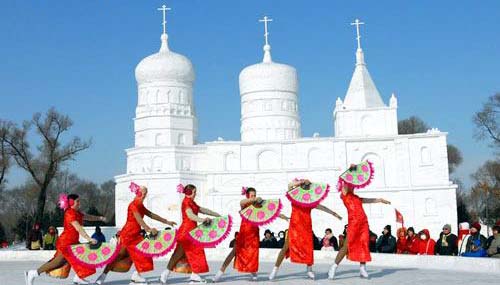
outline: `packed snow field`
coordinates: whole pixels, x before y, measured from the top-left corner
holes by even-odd
[[[267,262],[260,265],[259,278],[257,282],[250,282],[248,274],[239,274],[228,268],[227,272],[220,284],[292,284],[296,285],[309,284],[427,284],[451,284],[455,285],[466,284],[496,284],[500,278],[500,272],[484,273],[473,273],[453,271],[445,271],[411,268],[399,268],[381,267],[368,264],[367,268],[370,275],[368,280],[359,278],[359,267],[355,265],[342,265],[338,268],[336,279],[332,281],[327,280],[327,272],[330,264],[322,263],[313,266],[317,276],[315,281],[305,279],[305,267],[285,262],[280,270],[277,279],[271,283],[267,278],[274,264]],[[43,262],[35,261],[20,261],[4,262],[0,261],[0,285],[24,285],[24,278],[23,271],[37,267]],[[129,284],[130,273],[109,273],[106,285],[125,285]],[[73,273],[67,279],[61,280],[44,276],[37,279],[34,285],[61,285],[72,284]],[[165,261],[157,261],[155,265],[155,270],[145,275],[150,284],[159,284],[159,276],[166,265]],[[169,280],[169,284],[188,284],[189,275],[181,274],[174,274]],[[210,274],[204,276],[210,280],[222,263],[213,261],[209,263],[211,270]],[[92,282],[98,275],[89,278]]]

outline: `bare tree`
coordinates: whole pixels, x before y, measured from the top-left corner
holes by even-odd
[[[498,218],[497,214],[500,213],[500,160],[491,160],[487,161],[473,174],[471,176],[475,183],[471,190],[470,197],[470,204],[481,219],[488,225],[494,224],[496,218]]]
[[[477,127],[475,135],[476,139],[481,140],[488,138],[493,142],[491,146],[497,149],[500,149],[500,128],[499,124],[500,114],[500,93],[496,93],[496,94],[489,97],[487,102],[483,104],[482,109],[474,114],[473,121]]]
[[[4,186],[7,181],[6,178],[7,172],[10,166],[11,158],[11,156],[7,148],[6,137],[7,139],[8,130],[7,125],[9,125],[5,122],[0,120],[0,192],[3,190]]]
[[[60,170],[62,165],[69,160],[73,160],[78,153],[90,147],[90,141],[83,141],[77,137],[73,137],[63,144],[61,136],[68,132],[74,123],[68,116],[58,113],[53,107],[47,111],[44,118],[40,113],[36,113],[30,121],[25,121],[21,128],[12,123],[7,124],[7,136],[5,140],[12,154],[15,161],[19,167],[29,173],[37,187],[38,193],[35,221],[39,221],[43,218],[47,195],[47,191],[51,182]],[[28,136],[32,127],[41,138],[41,144],[35,148],[39,151],[36,155],[32,152],[29,142]]]

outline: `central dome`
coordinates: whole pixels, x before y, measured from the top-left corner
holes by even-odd
[[[167,34],[162,34],[161,39],[162,44],[159,52],[142,59],[135,69],[135,76],[138,84],[162,81],[175,81],[189,83],[194,82],[195,78],[194,69],[192,63],[187,57],[169,50],[167,40]]]

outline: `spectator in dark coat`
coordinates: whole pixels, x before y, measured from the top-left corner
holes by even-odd
[[[377,252],[382,253],[395,253],[396,249],[396,240],[394,236],[392,236],[391,231],[391,227],[390,225],[386,225],[383,230],[382,234],[378,239],[376,243],[376,246]]]
[[[106,239],[99,225],[95,227],[95,230],[94,234],[90,237],[96,240],[98,242],[106,242]]]
[[[313,245],[313,249],[316,250],[321,250],[321,240],[315,235],[314,230],[312,235]]]
[[[476,222],[472,224],[470,232],[470,236],[467,241],[466,252],[466,253],[474,251],[476,251],[480,248],[484,248],[484,247],[486,243],[486,238],[482,235],[480,234],[481,226],[478,222]],[[474,242],[477,240],[479,242]]]
[[[338,251],[339,250],[338,243],[336,238],[333,234],[331,229],[329,228],[328,227],[325,231],[325,235],[321,241],[321,250],[324,250],[329,251],[334,250]]]
[[[284,231],[280,231],[278,234],[277,247],[279,248],[283,248],[284,242],[285,244],[286,237],[286,233],[288,230]]]
[[[260,243],[260,247],[263,248],[277,248],[277,243],[278,245],[276,238],[275,238],[273,233],[268,229],[266,229],[264,233],[264,238]]]
[[[458,244],[457,237],[457,236],[452,233],[451,232],[451,224],[447,224],[443,226],[442,231],[440,234],[439,240],[436,241],[435,248],[435,255],[441,255],[456,256],[458,251],[457,244]]]
[[[32,229],[29,234],[26,245],[29,250],[38,250],[42,249],[43,243],[43,238],[42,233],[40,229],[40,225],[39,223],[35,223]]]

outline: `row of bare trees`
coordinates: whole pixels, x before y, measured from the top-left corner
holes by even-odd
[[[74,122],[66,115],[61,114],[51,107],[45,114],[37,113],[29,120],[25,121],[20,125],[13,122],[0,119],[0,192],[0,209],[1,221],[5,228],[11,228],[19,227],[19,219],[29,225],[35,222],[42,223],[47,222],[47,213],[57,218],[60,213],[56,209],[55,201],[61,192],[75,192],[80,194],[85,205],[93,205],[93,208],[86,209],[108,216],[108,219],[112,219],[114,214],[114,181],[109,181],[101,185],[80,179],[66,170],[66,163],[75,159],[79,153],[91,147],[91,139],[86,140],[68,135]],[[7,174],[13,167],[17,167],[27,173],[28,179],[24,184],[7,190]]]

